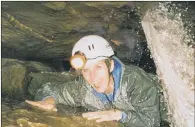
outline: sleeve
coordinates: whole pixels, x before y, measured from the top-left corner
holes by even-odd
[[[140,69],[136,69],[136,71],[129,75],[128,80],[129,85],[127,91],[127,93],[129,100],[133,106],[134,108],[134,110],[123,111],[123,116],[121,120],[126,126],[139,127],[156,127],[160,126],[160,122],[159,99],[158,90],[155,83],[144,71]]]
[[[82,86],[82,82],[79,82],[78,79],[75,79],[75,80],[60,84],[57,84],[49,82],[43,85],[37,92],[35,96],[35,100],[43,100],[47,98],[48,97],[53,97],[55,100],[56,104],[62,103],[60,104],[68,105],[73,107],[77,107],[81,105],[81,96],[80,91]]]

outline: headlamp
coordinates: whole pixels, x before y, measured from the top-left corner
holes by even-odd
[[[82,69],[84,66],[86,62],[86,58],[85,55],[79,52],[78,53],[74,53],[76,54],[72,56],[70,60],[70,63],[73,68],[77,70],[80,69]]]

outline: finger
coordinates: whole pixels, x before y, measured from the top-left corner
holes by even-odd
[[[108,121],[102,118],[101,119],[97,119],[96,122],[98,123],[106,121]]]
[[[57,112],[57,108],[45,108],[41,107],[42,110],[46,111]]]
[[[104,118],[106,117],[101,117],[101,118],[96,120],[97,124],[98,123],[106,121],[114,121],[112,119]]]
[[[89,112],[87,113],[83,113],[82,115],[84,118],[89,117],[91,117],[97,114],[96,112]]]
[[[95,115],[96,116],[87,117],[88,120],[99,119],[101,118],[101,116]]]
[[[57,108],[53,108],[52,111],[57,112]]]
[[[38,106],[39,108],[40,104],[38,102],[26,100],[24,101],[29,104],[34,106]]]

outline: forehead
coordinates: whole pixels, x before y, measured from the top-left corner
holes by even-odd
[[[101,65],[105,64],[104,60],[100,60],[98,61],[87,61],[87,62],[84,67],[83,69],[91,68],[98,65],[103,64]]]

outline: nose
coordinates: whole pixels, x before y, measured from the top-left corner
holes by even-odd
[[[90,74],[91,80],[92,82],[96,82],[98,77],[97,78],[97,73],[95,69],[93,69],[93,71],[92,69]]]

